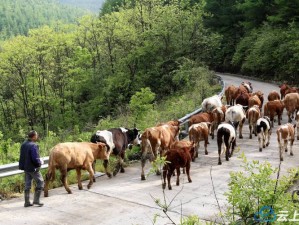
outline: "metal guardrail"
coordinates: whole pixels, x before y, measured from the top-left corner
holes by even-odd
[[[17,163],[9,163],[11,164],[0,165],[0,179],[6,177],[15,175],[20,174],[21,174],[25,171],[19,170],[19,164]],[[181,123],[181,125],[185,125],[185,128],[187,132],[188,130],[188,121],[190,117],[197,114],[201,112],[203,110],[200,108],[192,112],[179,119],[179,120]],[[225,83],[220,76],[216,75],[219,80],[220,85],[221,83],[222,88],[221,92],[218,93],[218,96],[223,96],[224,92]],[[49,157],[43,157],[44,163],[41,168],[44,169],[44,168],[48,168],[48,165]]]

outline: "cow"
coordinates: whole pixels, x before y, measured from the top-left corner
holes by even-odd
[[[234,105],[235,97],[236,97],[236,93],[238,90],[238,88],[236,86],[232,85],[228,86],[225,90],[225,95],[227,103],[227,105]]]
[[[278,92],[273,90],[274,91],[271,91],[268,95],[268,101],[280,100],[280,96]]]
[[[254,92],[252,95],[252,96],[256,96],[260,99],[261,103],[261,105],[260,110],[262,108],[264,101],[264,93],[260,91],[256,91],[258,92]]]
[[[226,106],[221,106],[223,107],[219,107],[215,108],[212,112],[212,115],[213,119],[211,127],[211,134],[213,140],[214,138],[214,132],[217,128],[219,124],[225,120]]]
[[[294,117],[294,113],[298,111],[299,109],[299,93],[288,93],[290,94],[286,94],[284,100],[283,100],[286,110],[288,114],[288,122],[290,123]]]
[[[286,95],[290,93],[298,93],[298,88],[296,87],[288,87],[290,88],[286,89],[285,94]]]
[[[200,141],[204,141],[205,155],[208,155],[207,146],[209,144],[208,140],[209,132],[211,124],[206,122],[200,122],[202,123],[194,124],[190,127],[189,128],[189,140],[195,144],[195,155],[194,160],[197,156],[198,158],[198,153],[200,145]]]
[[[155,126],[169,125],[174,126],[180,126],[181,122],[178,120],[173,120],[163,123],[159,123]]]
[[[97,143],[101,142],[106,144],[110,147],[111,151],[114,155],[118,157],[118,163],[113,173],[114,177],[120,170],[121,174],[125,172],[124,165],[125,150],[128,148],[129,144],[138,143],[139,143],[138,138],[139,131],[135,126],[133,129],[129,129],[121,127],[119,128],[114,128],[106,130],[99,130],[93,135],[92,136],[90,140],[93,143]],[[108,159],[103,162],[106,173],[108,177],[111,177],[111,173],[108,172],[108,165],[109,161]],[[95,169],[95,166],[92,167]]]
[[[272,133],[270,118],[266,116],[263,117],[258,119],[256,125],[256,130],[258,135],[259,147],[259,151],[262,152],[262,148],[264,148],[269,145],[271,133]],[[267,142],[266,140],[267,138]]]
[[[296,124],[294,125],[288,123],[283,125],[282,125],[279,127],[278,128],[276,134],[277,132],[277,139],[279,147],[280,155],[280,160],[283,161],[283,151],[284,149],[286,153],[288,150],[287,146],[288,144],[288,140],[290,143],[290,155],[293,156],[293,149],[292,151],[293,144],[295,137],[295,130]]]
[[[81,175],[81,169],[87,170],[89,173],[89,178],[90,180],[87,186],[88,190],[92,186],[93,182],[94,174],[93,170],[92,165],[95,159],[108,160],[109,158],[109,146],[103,143],[96,144],[87,142],[68,142],[58,144],[51,149],[49,159],[49,165],[45,181],[44,196],[48,198],[48,187],[50,181],[54,181],[55,177],[55,169],[59,169],[61,174],[61,180],[67,192],[71,194],[72,192],[68,186],[67,181],[67,172],[70,170],[75,169],[77,173],[78,185],[79,190],[82,190]]]
[[[297,140],[299,140],[299,110],[296,115],[296,119],[295,117],[296,120],[297,132]]]
[[[234,105],[236,106],[231,106],[231,107],[227,109],[225,117],[225,121],[233,123],[236,128],[239,126],[239,138],[241,139],[243,138],[242,131],[243,125],[245,121],[246,117],[245,112],[242,106],[243,105]]]
[[[170,149],[173,143],[177,140],[178,140],[179,130],[179,126],[163,125],[161,126],[153,127],[145,129],[141,137],[141,165],[142,169],[141,176],[141,180],[145,180],[144,169],[146,161],[149,154],[149,159],[152,163],[157,157],[159,152],[160,156],[162,156]],[[157,175],[160,175],[160,170],[156,171]]]
[[[214,108],[219,107],[221,107],[222,106],[221,97],[217,96],[219,95],[214,95],[214,96],[204,99],[202,103],[202,111],[205,112],[211,112]]]
[[[191,116],[191,118],[190,118],[188,123],[189,127],[193,125],[194,124],[204,122],[208,122],[212,123],[214,119],[213,116],[212,112],[206,113],[208,112],[204,112],[202,113],[201,113]]]
[[[278,125],[281,125],[281,121],[284,108],[285,108],[284,103],[282,100],[273,100],[275,101],[270,101],[265,104],[264,107],[264,116],[268,116],[270,118],[271,124],[272,129],[274,126],[274,117],[277,116],[278,118]]]
[[[242,86],[246,88],[248,93],[252,93],[253,91],[252,85],[251,82],[247,81],[248,82],[242,82],[240,86]]]
[[[246,117],[248,120],[250,135],[249,133],[249,138],[252,139],[252,131],[257,137],[257,133],[256,126],[258,120],[261,116],[261,112],[260,111],[259,106],[255,105],[250,108],[249,109],[246,113]]]
[[[283,83],[284,84],[279,85],[281,97],[281,101],[282,100],[284,99],[286,90],[290,88],[289,87],[287,84]]]
[[[248,108],[249,100],[250,96],[249,93],[248,93],[244,91],[242,91],[236,98],[236,104],[242,105],[244,109],[247,109]]]
[[[261,111],[262,105],[262,103],[259,97],[257,96],[259,95],[254,95],[250,97],[249,98],[248,103],[248,107],[250,108],[254,106],[255,105],[257,105]]]
[[[194,156],[194,151],[193,142],[192,144],[191,141],[189,146],[171,148],[169,151],[167,151],[165,155],[167,163],[163,166],[163,181],[162,188],[165,189],[166,187],[166,177],[167,175],[168,189],[172,191],[171,181],[171,177],[174,173],[175,169],[177,173],[177,178],[176,185],[179,186],[180,167],[181,168],[186,168],[187,177],[189,182],[192,182],[190,175],[190,170],[192,157]]]
[[[222,164],[221,159],[221,155],[225,152],[226,160],[229,161],[229,159],[233,154],[234,149],[236,145],[236,130],[233,124],[231,123],[226,123],[224,122],[218,126],[217,133],[218,156],[219,155],[218,161],[218,165],[220,165]],[[231,152],[230,150],[231,147]]]

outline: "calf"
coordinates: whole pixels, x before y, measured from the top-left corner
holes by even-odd
[[[233,154],[234,149],[236,145],[236,131],[234,126],[230,123],[223,123],[219,125],[217,131],[217,136],[218,154],[219,156],[218,165],[220,165],[222,164],[221,160],[221,156],[225,151],[226,160],[229,161],[229,159]],[[230,148],[232,149],[230,153]]]
[[[264,116],[268,116],[270,118],[271,124],[272,129],[274,126],[274,117],[277,116],[278,118],[278,125],[281,125],[281,121],[283,112],[285,105],[284,107],[284,102],[280,100],[273,100],[275,101],[270,101],[265,104],[264,107]]]
[[[287,146],[289,140],[290,143],[290,155],[293,156],[293,152],[292,150],[293,144],[295,137],[295,130],[296,124],[294,125],[287,123],[288,124],[281,125],[277,130],[277,138],[279,147],[280,155],[280,160],[283,161],[283,151],[284,149],[286,153],[288,151]]]
[[[109,160],[109,150],[107,145],[103,143],[93,144],[95,143],[81,142],[69,142],[67,143],[62,143],[58,144],[50,151],[48,172],[47,170],[45,183],[44,196],[48,198],[48,190],[49,182],[55,180],[55,169],[59,169],[61,174],[61,180],[67,192],[71,194],[72,192],[68,186],[67,181],[67,172],[70,170],[75,169],[77,173],[78,184],[78,188],[82,191],[81,174],[81,169],[86,169],[89,173],[89,183],[87,186],[88,190],[92,186],[93,182],[94,174],[92,167],[92,164],[95,159]]]
[[[260,110],[261,110],[262,106],[262,103],[260,99],[257,95],[252,95],[254,96],[249,97],[248,103],[248,107],[250,108],[255,105],[257,105]]]
[[[165,189],[166,185],[166,177],[167,175],[168,189],[172,190],[171,182],[171,178],[174,172],[175,169],[177,173],[177,178],[176,185],[179,186],[180,167],[181,168],[186,168],[187,177],[189,182],[192,182],[190,175],[190,169],[192,157],[194,154],[194,148],[191,144],[190,146],[181,148],[172,148],[165,154],[167,163],[163,168],[163,181],[162,188]]]
[[[268,95],[268,101],[280,100],[280,96],[278,92],[273,90],[274,91],[271,91]]]
[[[250,135],[249,136],[250,139],[252,139],[252,131],[257,137],[257,133],[256,126],[258,120],[261,116],[261,113],[259,107],[256,105],[255,105],[250,108],[249,109],[246,114],[246,118],[248,119]]]
[[[210,123],[202,122],[203,123],[194,124],[190,127],[189,128],[189,140],[195,144],[195,155],[194,160],[196,156],[197,158],[200,144],[200,141],[204,141],[205,153],[207,155],[208,155],[207,146],[210,143],[208,142],[209,130],[211,125]]]
[[[214,108],[219,107],[221,107],[222,106],[221,97],[217,96],[219,95],[214,95],[214,96],[204,99],[202,103],[202,111],[205,112],[211,112]]]
[[[230,122],[234,124],[236,128],[239,126],[239,138],[241,139],[243,138],[242,131],[243,125],[245,121],[246,117],[245,112],[241,105],[236,105],[227,109],[225,117],[225,121],[228,122]]]
[[[262,152],[262,148],[264,148],[269,145],[270,137],[272,132],[270,122],[270,118],[266,116],[263,117],[258,119],[257,123],[256,124],[256,128],[258,136],[259,146],[259,151]],[[266,141],[267,138],[267,143]]]
[[[299,94],[297,93],[288,93],[290,94],[286,94],[284,99],[283,101],[288,114],[288,122],[292,122],[292,120],[294,117],[294,113],[299,110]]]

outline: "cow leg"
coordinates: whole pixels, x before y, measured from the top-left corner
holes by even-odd
[[[259,151],[262,152],[263,140],[263,133],[261,132],[262,133],[258,133],[258,137],[259,147]]]
[[[166,178],[168,170],[165,165],[163,168],[163,178],[162,189],[165,189],[166,187]]]
[[[168,169],[167,177],[168,187],[169,190],[172,190],[171,182],[171,178],[172,174],[174,171],[174,170],[172,167],[169,171]]]
[[[214,132],[216,128],[216,125],[214,121],[211,126],[211,136],[213,140],[214,138]]]
[[[299,123],[297,123],[297,140],[299,140]]]
[[[281,125],[282,115],[280,115],[282,114],[278,115],[278,125]]]
[[[267,147],[266,146],[265,142],[266,144],[266,138],[267,132],[263,132],[263,137],[262,135],[263,139],[263,143],[262,141],[263,145],[263,148]]]
[[[239,127],[239,138],[242,139],[243,139],[242,131],[243,125],[245,121],[245,118],[240,122]]]
[[[191,183],[192,181],[190,175],[190,166],[191,168],[190,163],[189,161],[186,165],[186,171],[188,179],[188,182]]]
[[[288,122],[291,123],[292,121],[291,117],[291,113],[292,112],[288,111]]]
[[[176,185],[179,186],[180,177],[179,179],[180,173],[180,167],[178,167],[177,169],[176,167],[177,174],[177,178]]]
[[[280,157],[280,161],[283,161],[283,146],[279,141],[279,145]]]
[[[90,165],[87,166],[87,170],[89,173],[89,177],[90,181],[87,186],[88,189],[90,189],[93,183],[93,179],[94,175],[91,163]]]
[[[120,172],[123,173],[125,172],[124,165],[125,152],[124,150],[121,154],[119,160],[120,158]]]
[[[235,138],[233,142],[232,140],[231,146],[232,144],[232,148],[231,153],[229,157],[232,157],[233,155],[234,150],[236,146],[236,140]]]
[[[290,155],[293,156],[293,145],[294,139],[291,139],[290,142]]]
[[[222,144],[222,137],[217,137],[218,141],[217,139],[218,149],[218,153],[219,157],[218,160],[218,165],[221,165],[222,164],[221,159]]]
[[[249,139],[252,139],[252,126],[253,125],[249,124]]]
[[[67,168],[65,167],[66,168],[62,168],[60,169],[61,175],[61,180],[65,188],[68,193],[68,194],[72,194],[72,192],[69,187],[67,181]]]
[[[141,176],[141,180],[146,180],[144,172],[145,162],[146,164],[146,159],[142,157],[141,160],[141,165],[142,169]]]
[[[288,140],[286,138],[284,141],[284,146],[285,152],[288,152],[287,143],[288,145]]]
[[[207,144],[208,146],[208,136],[207,138],[206,136],[204,145],[205,149],[205,155],[208,155]]]
[[[96,160],[94,160],[92,164],[92,167],[95,175],[96,172],[95,169],[96,164]],[[95,176],[94,175],[93,182],[96,182]],[[81,189],[80,188],[80,190],[81,190]]]
[[[254,126],[253,130],[254,128],[254,133],[256,137],[257,135],[257,124],[255,122]]]
[[[110,178],[113,176],[111,174],[108,170],[109,160],[104,160],[103,164],[105,171],[106,175]]]
[[[270,142],[270,139],[271,131],[267,130],[265,133],[267,139],[266,146],[269,146]]]
[[[82,190],[83,189],[81,179],[81,169],[79,168],[76,169],[77,176],[78,186],[79,190]],[[94,177],[93,178],[94,180]]]

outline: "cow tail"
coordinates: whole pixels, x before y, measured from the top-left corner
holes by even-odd
[[[146,159],[146,157],[150,152],[151,158],[152,159],[154,159],[154,156],[151,144],[149,140],[150,136],[150,132],[148,131],[146,131],[145,136],[146,137],[142,138],[142,144],[141,142],[142,150],[142,159]]]
[[[277,140],[279,144],[280,147],[281,139],[281,128],[279,128],[279,130],[278,128],[276,132],[277,134]]]
[[[48,170],[46,175],[46,179],[50,181],[54,181],[55,179],[55,166],[53,161],[53,157],[51,153],[49,157]]]

